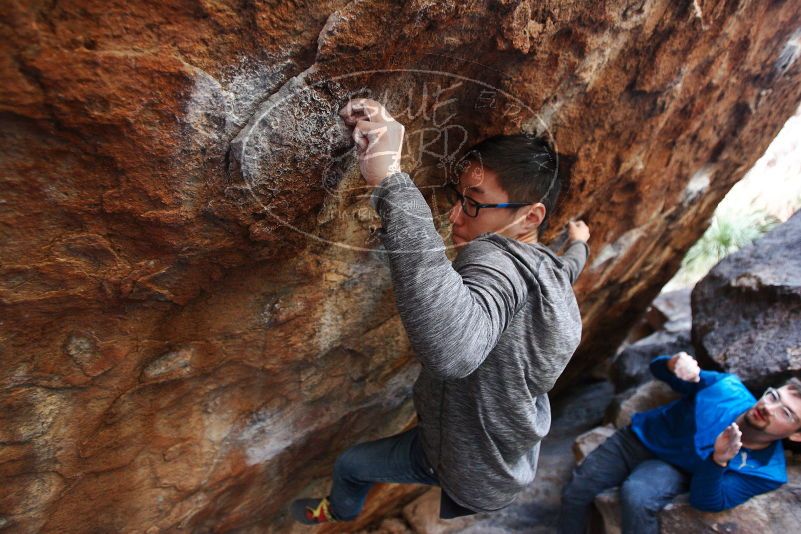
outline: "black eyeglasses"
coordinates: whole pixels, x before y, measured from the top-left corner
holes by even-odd
[[[494,203],[480,203],[468,196],[462,195],[454,184],[449,182],[444,186],[444,190],[447,200],[452,206],[459,202],[465,214],[471,217],[477,217],[480,209],[485,208],[516,208],[532,204],[532,202],[516,202]]]

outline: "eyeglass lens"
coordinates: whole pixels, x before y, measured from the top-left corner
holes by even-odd
[[[455,205],[458,201],[462,206],[462,208],[465,212],[465,214],[472,217],[477,215],[478,209],[474,204],[461,195],[453,184],[448,184],[444,186],[446,197],[451,206]]]
[[[770,404],[779,404],[782,408],[783,414],[785,418],[792,421],[794,417],[788,414],[789,410],[781,401],[777,390],[773,388],[768,388],[762,396],[765,397],[769,400]]]

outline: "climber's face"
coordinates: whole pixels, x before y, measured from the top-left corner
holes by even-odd
[[[531,208],[530,206],[515,208],[493,207],[476,208],[476,204],[496,204],[510,201],[508,194],[500,185],[496,173],[474,161],[470,161],[462,171],[455,187],[464,199],[465,207],[461,203],[461,198],[450,208],[449,219],[452,224],[452,240],[455,247],[459,247],[469,242],[483,233],[490,232],[515,236],[519,234],[520,221]],[[536,208],[542,211],[544,217],[544,208]]]

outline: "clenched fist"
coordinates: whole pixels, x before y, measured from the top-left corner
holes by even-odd
[[[589,229],[586,223],[582,220],[576,221],[568,221],[568,239],[571,241],[578,240],[582,241],[587,242],[590,236]]]
[[[679,379],[689,382],[700,382],[700,368],[696,360],[691,356],[685,352],[682,351],[674,355],[668,362],[668,369],[676,375]]]
[[[360,167],[361,175],[369,185],[376,186],[387,176],[400,171],[400,164],[403,140],[405,128],[390,115],[384,106],[375,100],[364,98],[356,98],[349,101],[339,112],[346,125],[353,128],[353,138],[356,144]]]

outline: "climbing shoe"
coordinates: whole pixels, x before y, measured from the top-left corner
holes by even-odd
[[[294,519],[300,523],[312,525],[333,522],[338,522],[339,520],[333,517],[330,503],[327,497],[321,498],[312,498],[298,499],[292,502],[291,507],[291,512]]]

